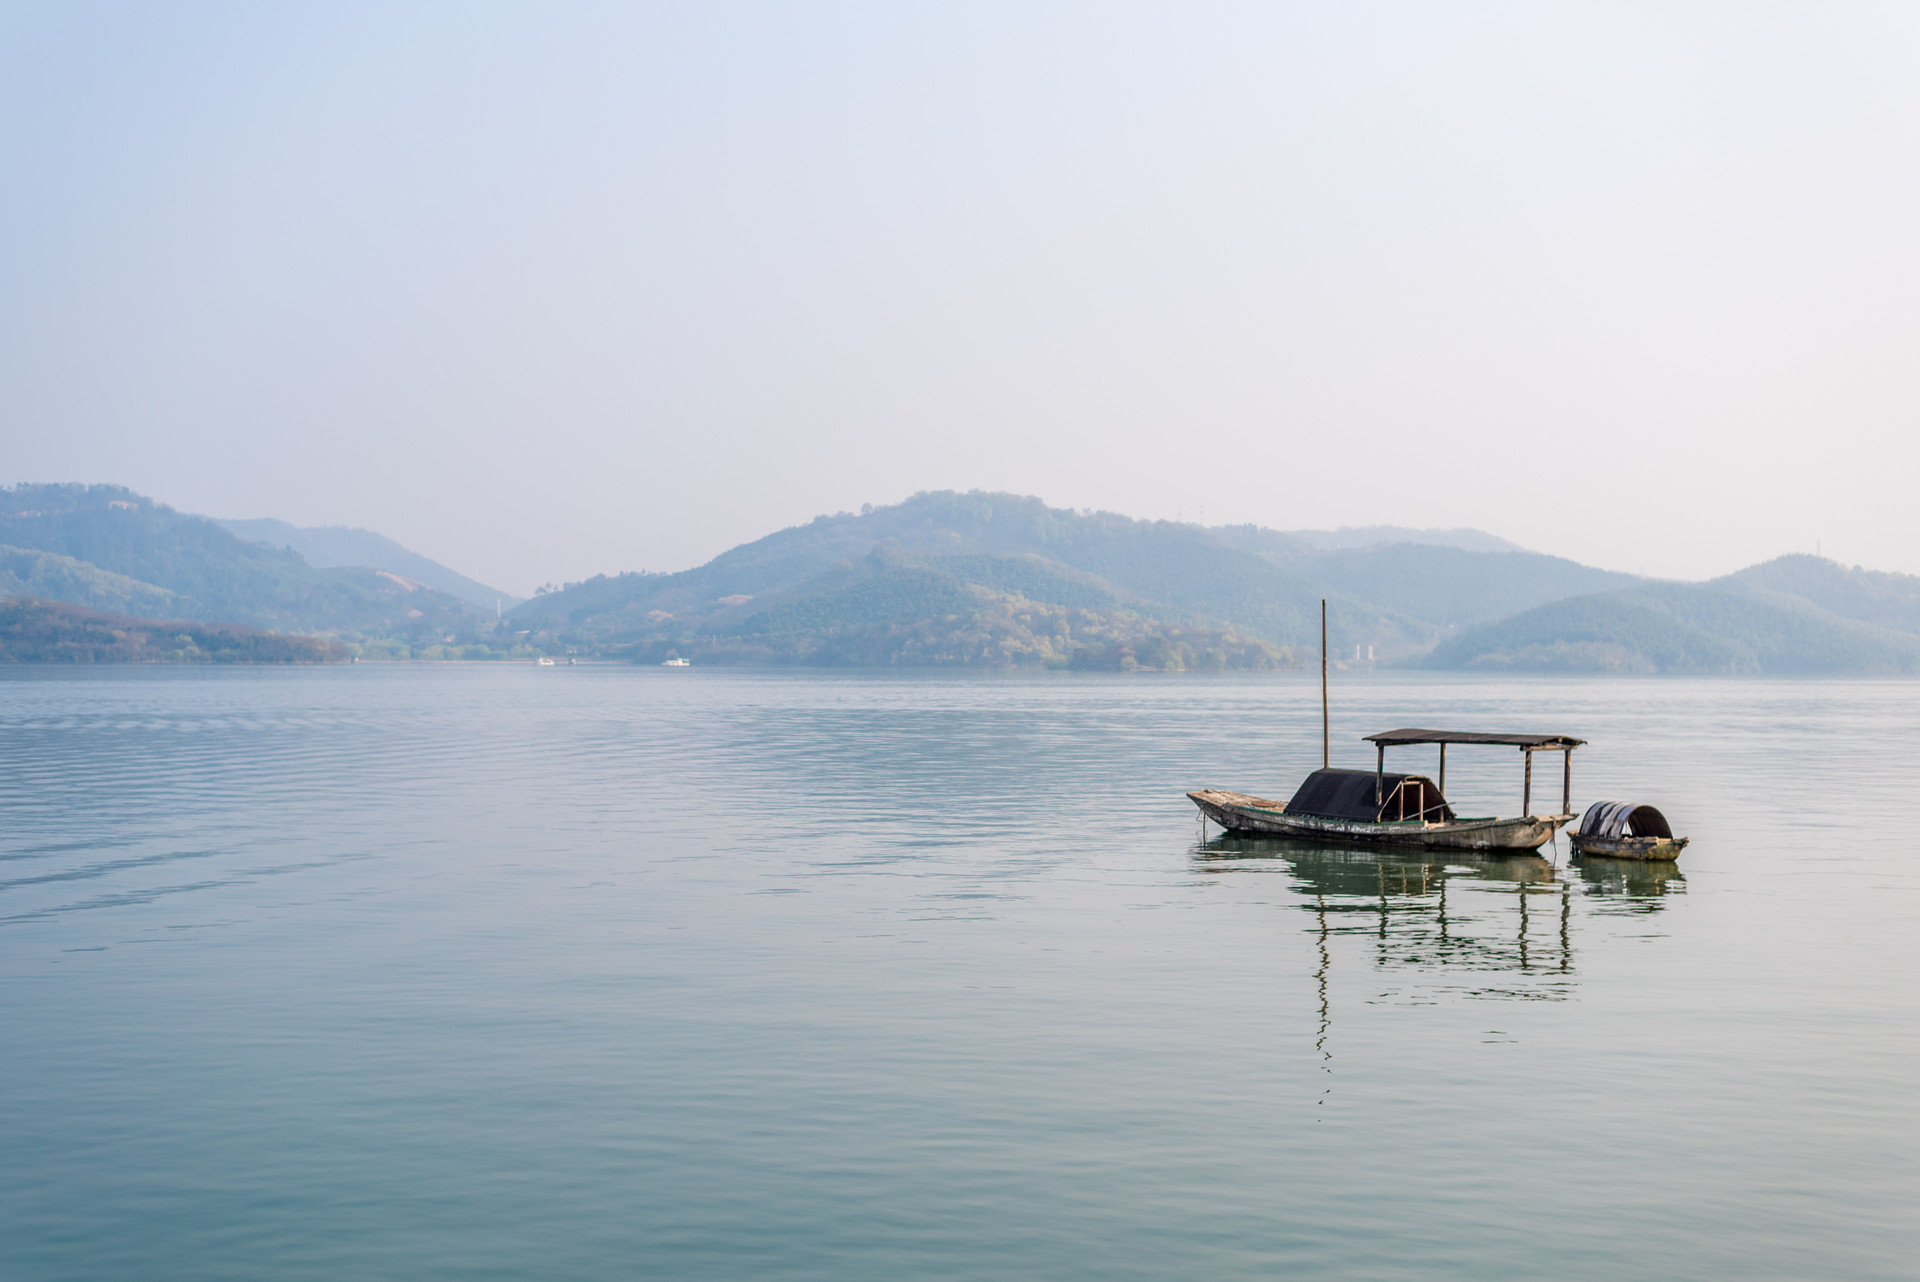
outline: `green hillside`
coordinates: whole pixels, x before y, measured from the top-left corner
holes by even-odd
[[[283,631],[322,632],[353,638],[399,639],[411,644],[445,644],[448,637],[477,639],[479,629],[492,627],[491,614],[404,576],[361,569],[317,569],[292,550],[242,540],[207,519],[184,515],[121,486],[77,485],[20,485],[0,492],[0,544],[54,555],[63,561],[40,563],[39,594],[83,604],[112,592],[134,595],[163,593],[173,606],[166,612],[201,621],[230,622]],[[56,581],[67,562],[68,583]]]
[[[0,494],[0,543],[60,554],[172,592],[189,602],[190,617],[294,627],[350,607],[351,592],[341,585],[324,579],[294,553],[243,542],[207,521],[185,516],[121,487],[102,485],[36,485],[15,487]]]
[[[923,493],[894,506],[823,517],[740,546],[688,572],[600,577],[527,602],[512,613],[515,627],[577,649],[790,662],[959,662],[990,662],[1000,646],[1008,663],[1090,663],[1096,646],[1140,665],[1154,635],[1172,647],[1178,629],[1192,653],[1259,665],[1318,652],[1320,600],[1330,601],[1330,644],[1337,657],[1367,646],[1386,663],[1418,658],[1449,630],[1635,579],[1524,551],[1473,551],[1446,543],[1487,537],[1456,530],[1428,541],[1325,550],[1294,534],[1251,526],[1213,528],[1051,508],[1035,498],[1002,494]],[[1060,632],[1072,611],[1089,611],[1099,636]],[[1258,642],[1272,653],[1235,648]]]
[[[349,652],[341,642],[321,638],[280,635],[238,625],[170,621],[122,616],[70,604],[15,596],[0,601],[0,662],[85,663],[307,663],[343,661]]]
[[[400,570],[412,553],[366,530],[303,530],[272,521],[220,523],[181,514],[118,486],[39,485],[0,490],[0,597],[56,600],[138,619],[162,617],[334,636],[360,657],[481,659],[564,653],[657,662],[673,655],[704,663],[1195,670],[1294,667],[1318,653],[1320,600],[1330,602],[1330,643],[1336,661],[1364,652],[1383,663],[1500,671],[1664,673],[1920,673],[1920,578],[1847,568],[1814,557],[1787,556],[1705,584],[1653,583],[1511,548],[1471,531],[1351,530],[1291,533],[1251,526],[1215,528],[1048,507],[1035,498],[993,493],[923,493],[897,505],[821,517],[737,547],[686,572],[600,576],[519,604],[506,620]],[[170,651],[163,640],[108,644],[96,638],[71,644],[95,656]],[[280,536],[324,559],[364,557],[377,564],[316,567]],[[471,599],[491,590],[426,561]],[[1375,536],[1418,540],[1324,545]]]
[[[1850,568],[1820,557],[1798,554],[1781,557],[1713,581],[1715,586],[1787,594],[1808,601],[1836,615],[1909,632],[1920,632],[1920,577]]]
[[[1802,597],[1721,580],[1707,585],[1651,584],[1559,601],[1473,628],[1438,645],[1426,661],[1428,667],[1510,671],[1662,673],[1907,675],[1920,672],[1920,635],[1837,614]]]
[[[1126,606],[1096,580],[1036,558],[973,553],[947,557],[914,557],[889,544],[857,562],[842,563],[788,591],[720,600],[678,616],[656,608],[638,616],[631,609],[586,615],[547,638],[560,646],[654,662],[677,656],[703,663],[845,666],[1040,667],[1119,670],[1268,669],[1295,665],[1294,653],[1218,621],[1199,620],[1175,611],[1148,612],[1138,600]],[[658,605],[668,594],[656,592],[645,599]],[[621,580],[605,580],[591,587],[621,586]],[[674,576],[623,576],[630,580]]]
[[[235,519],[206,518],[244,541],[292,549],[315,568],[361,567],[390,571],[461,599],[490,615],[499,603],[510,608],[522,599],[484,585],[373,531],[343,526],[301,527],[273,518]]]
[[[187,599],[146,582],[109,572],[75,558],[33,549],[0,546],[0,597],[25,596],[72,603],[108,612],[148,617],[177,618],[189,612]]]
[[[698,647],[704,638],[741,637],[744,618],[777,608],[805,609],[821,645],[844,629],[873,626],[866,596],[828,596],[886,571],[869,554],[916,565],[961,588],[977,588],[995,598],[1100,614],[1109,646],[1127,647],[1151,634],[1170,640],[1174,628],[1200,629],[1212,643],[1200,649],[1233,654],[1235,645],[1263,642],[1276,654],[1318,642],[1318,603],[1323,590],[1254,553],[1227,545],[1200,527],[1049,508],[1038,500],[1008,494],[925,493],[895,506],[819,518],[733,549],[703,566],[675,574],[633,574],[597,578],[527,602],[512,612],[515,627],[556,635],[577,646]],[[1334,645],[1371,644],[1396,652],[1416,652],[1431,643],[1436,630],[1417,619],[1341,598],[1334,609]],[[994,631],[948,599],[919,623],[964,650],[960,638]],[[895,610],[889,626],[903,626],[908,615]]]

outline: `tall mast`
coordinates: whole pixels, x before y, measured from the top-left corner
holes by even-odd
[[[1323,770],[1330,767],[1330,724],[1327,679],[1328,664],[1327,641],[1327,616],[1326,599],[1321,601],[1321,676],[1323,715]]]

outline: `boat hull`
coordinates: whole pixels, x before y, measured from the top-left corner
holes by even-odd
[[[1612,838],[1584,836],[1576,832],[1569,834],[1569,842],[1576,854],[1609,858],[1665,862],[1675,861],[1688,843],[1688,838],[1635,837],[1631,836]]]
[[[1418,820],[1376,823],[1286,813],[1283,803],[1243,794],[1207,789],[1187,794],[1205,816],[1233,833],[1284,837],[1327,844],[1446,849],[1470,851],[1535,851],[1576,816],[1570,814],[1507,819],[1468,819],[1429,823]]]

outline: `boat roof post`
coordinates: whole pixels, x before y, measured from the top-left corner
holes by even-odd
[[[1570,797],[1571,746],[1563,750],[1563,803],[1561,809],[1562,814],[1571,814]]]
[[[1532,757],[1534,749],[1530,746],[1522,748],[1524,757],[1523,794],[1523,818],[1531,817],[1531,805],[1530,798]]]
[[[1383,784],[1385,744],[1377,744],[1376,785],[1375,807],[1384,806]]]

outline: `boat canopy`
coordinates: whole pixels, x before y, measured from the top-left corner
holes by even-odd
[[[1672,839],[1673,833],[1662,813],[1651,805],[1602,801],[1593,803],[1584,814],[1577,832],[1580,836],[1614,839],[1624,836],[1649,837]]]
[[[1439,745],[1440,792],[1444,790],[1446,773],[1446,751],[1449,744],[1514,746],[1522,749],[1525,766],[1522,805],[1523,813],[1531,817],[1533,758],[1536,751],[1558,751],[1563,753],[1563,793],[1561,814],[1569,813],[1571,798],[1571,752],[1586,741],[1565,735],[1509,734],[1421,729],[1398,729],[1365,736],[1365,740],[1376,744],[1376,799],[1384,803],[1386,797],[1384,764],[1386,748],[1392,746]]]
[[[1562,750],[1580,746],[1587,741],[1562,735],[1482,733],[1426,729],[1398,729],[1366,736],[1365,739],[1383,748],[1389,746],[1464,744],[1510,746],[1532,749]]]
[[[1382,774],[1371,771],[1326,768],[1310,773],[1284,809],[1288,813],[1328,819],[1375,822],[1420,818],[1433,822],[1456,819],[1437,786],[1425,776],[1410,774]]]

